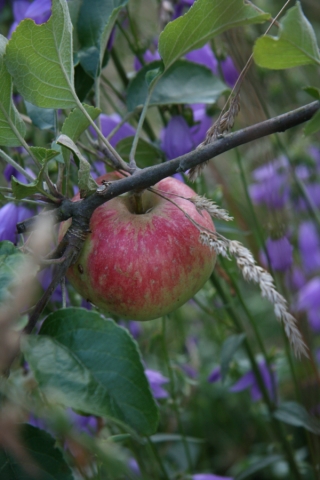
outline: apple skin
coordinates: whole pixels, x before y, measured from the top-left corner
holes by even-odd
[[[136,214],[132,195],[120,196],[109,201],[96,209],[91,217],[89,234],[77,261],[67,272],[67,277],[76,290],[86,299],[100,308],[124,318],[139,320],[151,320],[162,316],[178,308],[195,295],[208,279],[214,268],[216,254],[207,246],[201,244],[199,240],[199,231],[174,204],[145,189],[142,194],[142,202],[146,213]],[[205,211],[199,213],[191,202],[169,194],[172,200],[186,211],[196,222],[210,230],[215,231],[211,216]],[[188,198],[194,196],[195,192],[181,181],[168,177],[154,186],[158,189]],[[97,183],[119,179],[119,173],[109,173],[97,179]],[[71,221],[63,223],[60,229],[60,239],[64,235]],[[79,194],[74,197],[73,201],[79,200]]]

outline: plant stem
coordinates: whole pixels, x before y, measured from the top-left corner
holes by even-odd
[[[149,446],[152,451],[157,462],[163,474],[163,476],[165,480],[170,480],[170,479],[166,471],[165,467],[159,454],[156,447],[155,446],[151,440],[150,437],[147,437],[147,441]]]
[[[34,177],[30,175],[27,171],[16,162],[2,150],[0,148],[0,155],[6,162],[12,166],[20,173],[25,176],[28,180],[33,181],[34,181]]]
[[[167,346],[166,335],[166,317],[162,317],[162,345],[165,363],[166,363],[170,380],[171,398],[172,396],[173,406],[176,414],[178,426],[181,433],[183,446],[188,464],[188,469],[191,473],[193,467],[192,466],[192,460],[188,443],[186,439],[177,401],[175,386],[174,376],[172,367],[169,358]]]
[[[297,480],[302,480],[302,477],[295,460],[294,452],[292,446],[289,442],[284,431],[283,425],[272,415],[276,408],[271,399],[266,388],[253,352],[247,339],[245,339],[244,344],[250,363],[263,397],[268,409],[272,426],[273,424],[274,431],[282,445],[284,451],[293,476]],[[223,289],[217,276],[213,273],[211,277],[211,280],[221,298],[225,304],[225,308],[234,324],[241,334],[244,330],[240,320],[236,312],[231,305],[231,300],[228,295]]]

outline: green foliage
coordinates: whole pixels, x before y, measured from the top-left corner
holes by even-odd
[[[104,319],[97,313],[78,308],[67,308],[49,315],[42,327],[39,336],[30,336],[24,340],[23,351],[43,392],[52,400],[86,413],[105,417],[120,421],[144,435],[149,435],[155,432],[157,424],[157,409],[144,373],[137,346],[127,332],[112,321]]]
[[[234,355],[243,342],[246,337],[246,334],[239,334],[235,335],[232,335],[227,338],[222,346],[221,351],[221,375],[222,381],[224,381],[228,372],[230,363]]]
[[[37,25],[31,20],[27,19],[21,22],[13,34],[11,39],[8,43],[6,51],[6,64],[9,71],[12,76],[19,91],[26,100],[39,107],[56,109],[61,108],[73,108],[76,104],[73,82],[72,27],[66,0],[53,0],[52,7],[52,15],[46,24]]]
[[[88,128],[90,124],[88,119],[84,115],[82,111],[77,107],[70,113],[64,122],[61,129],[61,133],[67,136],[75,142],[79,139],[80,135]],[[88,105],[84,104],[83,106],[92,119],[93,121],[98,117],[101,112],[101,110],[95,107]]]
[[[20,458],[14,457],[14,452],[7,449],[0,449],[0,470],[2,478],[6,480],[43,480],[74,480],[70,467],[66,463],[60,450],[56,447],[54,438],[46,432],[27,424],[21,426],[21,435],[22,445],[21,449],[24,455]]]
[[[320,129],[320,111],[318,111],[307,124],[304,130],[305,135],[311,135],[317,133]]]
[[[4,60],[4,56],[7,43],[7,39],[0,34],[0,76],[1,80],[0,97],[0,145],[11,146],[17,146],[21,145],[21,137],[24,137],[25,133],[25,125],[12,101],[12,80],[10,75],[7,70]]]
[[[230,89],[214,75],[209,69],[201,65],[184,60],[179,60],[165,72],[158,81],[153,91],[149,105],[183,104],[184,103],[215,103],[220,96]],[[162,63],[157,61],[149,64],[139,71],[128,87],[127,102],[128,111],[133,111],[136,107],[144,104],[148,94],[148,86],[145,78],[147,72],[152,71]]]
[[[298,427],[302,427],[311,432],[317,435],[320,435],[320,421],[316,418],[310,415],[307,411],[303,406],[296,402],[289,401],[287,402],[283,402],[274,413],[274,417],[281,421],[290,425]]]
[[[128,0],[111,0],[106,2],[105,0],[83,0],[74,21],[76,21],[75,27],[80,48],[78,54],[81,66],[88,75],[95,79],[99,73],[108,39],[119,12],[128,2]]]
[[[159,52],[167,69],[178,59],[190,51],[201,47],[211,39],[217,35],[231,28],[264,22],[270,18],[270,14],[257,12],[255,8],[245,4],[242,0],[234,0],[227,2],[224,0],[197,0],[186,14],[169,23],[160,35],[159,42]]]
[[[156,164],[161,162],[162,157],[163,159],[163,153],[152,144],[140,138],[138,144],[136,152],[135,159],[139,167],[142,168],[148,167]],[[135,137],[127,137],[118,142],[117,147],[117,151],[125,161],[129,161],[129,155],[131,150],[133,139]]]
[[[75,156],[78,161],[78,168],[79,166],[78,175],[78,182],[80,193],[80,197],[84,198],[88,196],[96,191],[98,186],[92,177],[90,171],[91,171],[91,167],[88,161],[84,157],[74,142],[67,136],[62,134],[58,137],[57,143],[65,147],[74,153]]]
[[[299,1],[297,5],[289,9],[281,22],[280,33],[279,37],[264,36],[259,38],[256,43],[254,49],[254,60],[261,67],[273,69],[284,69],[309,64],[320,65],[320,56],[319,49],[314,31],[310,23],[304,15]]]
[[[55,111],[54,109],[46,109],[38,107],[26,101],[24,101],[28,115],[32,121],[33,124],[41,130],[54,129],[56,124]]]
[[[14,195],[16,199],[22,199],[39,192],[43,191],[42,185],[44,173],[45,173],[48,162],[54,158],[60,153],[53,149],[47,149],[40,147],[30,147],[31,152],[33,153],[42,166],[38,174],[37,178],[33,181],[26,184],[19,181],[13,176],[11,180],[11,184]]]

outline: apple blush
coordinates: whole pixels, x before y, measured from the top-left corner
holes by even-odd
[[[207,229],[215,231],[211,216],[204,210],[199,213],[193,203],[178,196],[189,198],[195,196],[195,192],[182,182],[169,176],[154,186],[163,195],[175,202],[183,211],[169,201],[147,190],[143,190],[138,203],[134,194],[128,194],[114,198],[96,209],[91,217],[89,234],[76,263],[69,268],[67,277],[76,290],[88,301],[111,314],[124,318],[138,320],[151,320],[169,313],[178,308],[195,295],[208,279],[214,269],[216,253],[199,241],[199,229],[184,215],[183,210],[196,222]],[[97,183],[119,179],[119,174],[109,173],[97,179]],[[60,238],[64,235],[71,220],[63,223],[60,229]],[[73,201],[79,201],[79,194],[74,197]]]

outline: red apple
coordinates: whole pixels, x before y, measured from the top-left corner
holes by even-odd
[[[200,243],[198,230],[177,206],[157,195],[146,190],[142,194],[143,213],[136,213],[135,201],[132,195],[121,196],[107,202],[95,210],[90,223],[91,233],[86,240],[82,251],[77,261],[69,270],[67,276],[73,286],[84,298],[101,308],[121,317],[138,320],[148,320],[160,317],[176,309],[193,297],[208,279],[214,267],[216,255],[209,247]],[[169,194],[171,193],[188,198],[194,196],[195,192],[179,180],[169,177],[159,182],[155,187],[160,190],[177,204],[199,224],[210,230],[215,230],[210,215],[205,211],[199,213],[191,202]],[[119,179],[114,173],[101,176],[96,183]],[[63,235],[68,225],[67,222],[60,228]],[[73,200],[79,200],[79,194]]]

